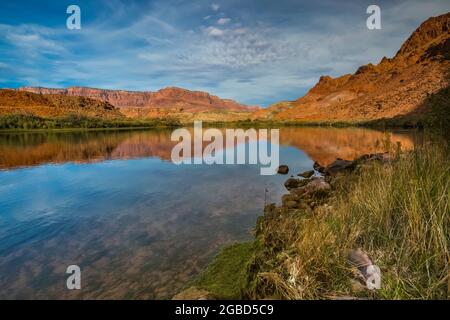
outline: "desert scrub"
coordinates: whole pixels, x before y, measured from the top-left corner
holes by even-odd
[[[356,171],[334,182],[334,190],[327,205],[321,205],[313,211],[269,209],[257,224],[257,238],[258,248],[248,268],[248,281],[244,296],[250,298],[313,299],[334,298],[342,296],[358,296],[383,299],[449,299],[450,196],[450,163],[447,149],[433,145],[428,145],[404,154],[391,164],[371,163],[358,167]],[[348,261],[348,250],[360,248],[369,254],[381,270],[381,289],[376,292],[354,288],[355,273]]]

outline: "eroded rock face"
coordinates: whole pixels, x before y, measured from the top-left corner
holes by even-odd
[[[251,107],[241,104],[229,99],[222,99],[205,92],[195,91],[172,87],[162,89],[156,92],[144,91],[107,90],[83,87],[72,87],[64,89],[59,89],[35,87],[23,87],[18,90],[42,94],[57,94],[61,95],[87,97],[109,103],[121,109],[134,108],[157,109],[175,109],[180,111],[195,112],[216,110],[231,111],[243,111],[247,112],[256,110],[259,107]]]

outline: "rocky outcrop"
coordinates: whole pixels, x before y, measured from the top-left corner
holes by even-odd
[[[366,154],[358,157],[354,160],[346,160],[338,158],[333,162],[325,167],[316,162],[313,164],[314,170],[307,171],[303,174],[305,179],[291,178],[287,179],[284,184],[289,193],[282,196],[282,204],[281,209],[296,209],[300,208],[308,210],[312,210],[318,205],[326,204],[326,202],[333,190],[333,183],[341,176],[350,173],[355,170],[358,166],[362,166],[370,162],[376,161],[383,164],[391,162],[393,159],[390,153],[378,153],[374,154]],[[317,172],[317,176],[312,176]]]
[[[317,84],[303,97],[294,101],[278,103],[265,110],[257,111],[253,117],[260,119],[299,121],[363,121],[407,116],[420,118],[428,110],[427,97],[448,85],[447,74],[450,67],[450,34],[449,30],[450,22],[450,12],[438,17],[433,17],[424,22],[409,38],[401,47],[397,54],[391,59],[384,57],[378,65],[369,64],[362,66],[353,74],[349,74],[336,78],[322,76]]]

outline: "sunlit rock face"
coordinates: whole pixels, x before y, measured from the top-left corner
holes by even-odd
[[[419,116],[427,111],[427,97],[448,85],[448,72],[450,65],[448,58],[450,47],[450,13],[430,18],[417,28],[401,47],[397,54],[392,58],[383,57],[378,65],[369,64],[362,66],[353,74],[348,74],[335,78],[328,76],[322,76],[317,84],[304,96],[294,101],[286,101],[277,103],[266,109],[258,111],[252,116],[257,119],[311,121],[362,121],[396,117]]]
[[[58,89],[35,87],[24,87],[19,90],[42,94],[56,94],[70,96],[76,96],[87,97],[109,103],[121,109],[122,113],[131,117],[155,117],[164,115],[168,112],[173,113],[223,112],[251,112],[259,108],[257,107],[250,107],[229,99],[222,99],[205,92],[197,91],[191,91],[184,89],[172,87],[162,89],[156,92],[141,91],[107,90],[82,87],[72,87],[65,89]]]

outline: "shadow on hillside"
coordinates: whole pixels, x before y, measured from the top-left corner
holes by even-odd
[[[446,76],[447,86],[432,94],[428,95],[425,101],[414,110],[414,111],[404,115],[400,115],[389,119],[385,118],[371,121],[364,123],[364,125],[389,128],[394,127],[429,129],[448,130],[450,129],[450,71],[449,69]]]

